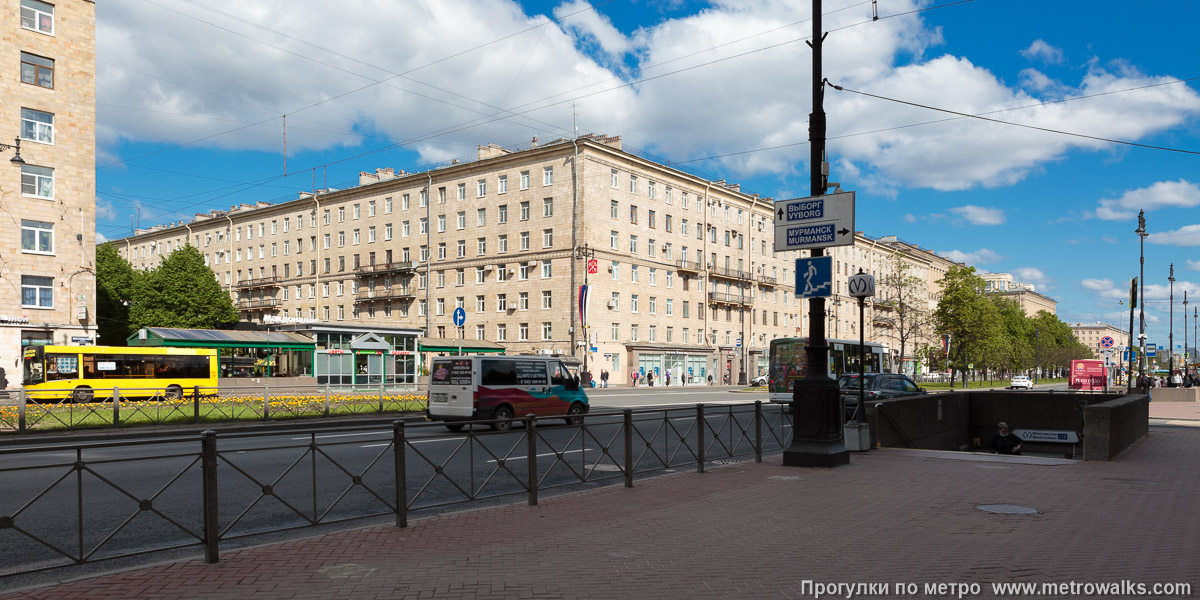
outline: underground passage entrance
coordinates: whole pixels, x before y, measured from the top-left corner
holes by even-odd
[[[1124,395],[1115,393],[1103,394],[1064,392],[960,391],[950,393],[905,397],[867,403],[866,420],[870,430],[872,448],[906,448],[963,452],[988,452],[988,444],[1001,422],[1007,423],[1021,437],[1021,455],[1095,460],[1110,460],[1148,432],[1148,396],[1142,394]]]

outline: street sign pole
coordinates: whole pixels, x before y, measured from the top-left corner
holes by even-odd
[[[809,330],[807,347],[807,371],[804,379],[795,383],[792,401],[793,423],[793,442],[783,453],[783,465],[788,466],[817,467],[832,467],[849,463],[849,452],[841,441],[843,412],[840,408],[836,381],[829,378],[829,349],[824,324],[825,301],[821,296],[809,299]],[[810,179],[811,195],[817,199],[825,194],[827,184],[824,170],[826,127],[826,117],[823,107],[822,43],[822,0],[812,0],[812,19],[813,35],[809,43],[812,49],[812,112],[809,119],[810,149]],[[824,247],[811,248],[811,257],[824,257]]]
[[[462,356],[462,346],[464,334],[464,327],[466,315],[464,307],[457,307],[453,313],[452,318],[454,325],[459,329],[458,355]]]

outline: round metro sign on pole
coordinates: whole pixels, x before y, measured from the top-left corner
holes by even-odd
[[[865,382],[867,370],[865,358],[865,330],[864,326],[865,298],[875,296],[875,280],[873,276],[865,273],[860,268],[858,273],[848,278],[847,288],[850,296],[857,298],[860,316],[859,329],[859,354],[860,364],[858,404],[855,413],[855,423],[863,422],[859,420],[864,418]]]

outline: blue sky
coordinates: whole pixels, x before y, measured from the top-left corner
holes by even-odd
[[[233,7],[210,0],[131,0],[97,4],[97,230],[106,240],[127,236],[133,219],[145,227],[244,202],[287,200],[315,188],[352,186],[358,171],[388,166],[413,172],[473,154],[478,144],[518,145],[572,134],[572,100],[580,131],[621,135],[629,149],[779,200],[807,195],[810,3],[781,0],[550,2],[479,0],[246,1]],[[858,192],[857,226],[871,236],[892,235],[988,271],[1009,272],[1057,300],[1062,319],[1128,325],[1127,309],[1118,303],[1138,268],[1137,210],[1146,209],[1147,318],[1150,340],[1167,343],[1169,263],[1175,263],[1175,344],[1182,344],[1182,291],[1200,307],[1200,83],[1195,23],[1200,21],[1200,2],[877,1],[879,20],[873,22],[871,1],[825,0],[825,77],[850,91],[828,91],[830,179]],[[1037,127],[1041,130],[972,119],[853,92]],[[287,114],[287,177],[284,172],[282,119]]]

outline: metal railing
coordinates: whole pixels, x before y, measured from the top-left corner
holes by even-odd
[[[182,388],[178,386],[90,388],[82,395],[78,389],[57,392],[19,390],[4,404],[0,404],[0,432],[24,433],[60,429],[172,424],[240,420],[263,420],[413,412],[425,409],[425,395],[412,386],[379,384],[359,387],[285,385],[275,386],[249,386],[220,390],[209,387]]]
[[[722,292],[708,292],[708,301],[713,302],[731,304],[748,304],[752,303],[752,298],[751,294],[739,293],[738,294]]]
[[[68,444],[0,450],[0,476],[8,487],[0,507],[0,541],[8,550],[0,578],[102,561],[190,548],[203,549],[206,562],[218,562],[223,543],[312,527],[382,520],[406,527],[411,513],[426,513],[520,495],[535,506],[542,491],[583,489],[599,483],[620,483],[632,488],[638,475],[650,476],[693,465],[701,473],[709,465],[736,460],[762,460],[764,454],[783,450],[790,442],[790,423],[781,406],[758,403],[748,405],[593,413],[579,416],[574,424],[548,426],[533,415],[513,421],[512,431],[474,431],[469,425],[490,425],[496,421],[469,422],[465,433],[445,433],[440,423],[379,422],[335,427],[225,433],[210,431],[155,440]]]
[[[360,288],[355,295],[355,302],[375,300],[398,299],[410,299],[415,298],[416,292],[416,287],[400,286],[394,286],[392,287],[378,287],[375,289]]]
[[[267,277],[251,278],[240,281],[235,284],[235,287],[241,288],[262,287],[279,287],[281,283],[279,276],[265,276]]]
[[[278,307],[281,303],[281,301],[272,297],[266,297],[262,298],[243,298],[238,300],[238,310],[245,310],[259,308],[269,308]]]
[[[385,263],[361,265],[354,269],[355,274],[360,276],[371,275],[379,275],[399,272],[412,271],[416,268],[412,261],[394,261],[389,263]]]

